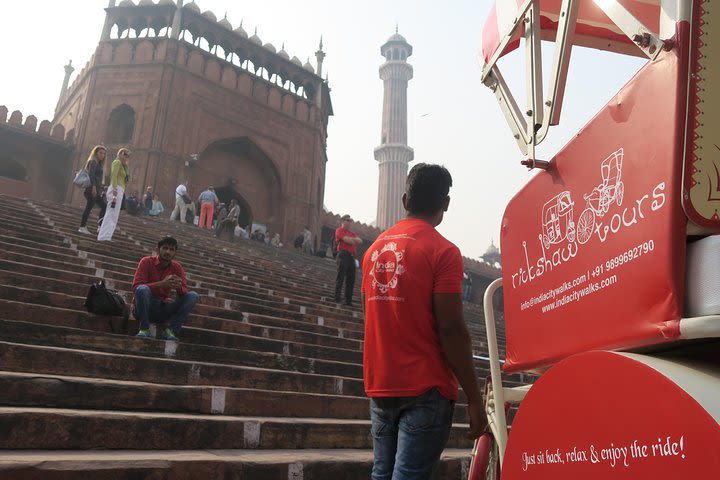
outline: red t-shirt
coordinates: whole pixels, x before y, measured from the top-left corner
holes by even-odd
[[[182,264],[176,261],[172,260],[169,266],[163,269],[160,264],[160,260],[159,256],[146,256],[141,259],[136,270],[132,286],[133,295],[138,285],[146,285],[150,287],[152,297],[161,299],[168,304],[170,289],[162,288],[154,285],[170,275],[175,275],[181,278],[181,287],[177,289],[177,295],[181,296],[188,293],[188,289],[186,281],[186,276]]]
[[[460,250],[440,234],[426,221],[415,219],[403,219],[382,234],[366,252],[363,261],[362,289],[365,305],[364,376],[366,394],[370,397],[416,396],[436,387],[447,399],[456,400],[458,396],[458,382],[445,359],[439,340],[432,300],[433,293],[461,293],[463,266]]]
[[[354,255],[355,255],[357,250],[355,244],[349,244],[341,240],[346,236],[353,237],[357,236],[353,231],[342,226],[336,230],[335,235],[335,239],[337,247],[337,252],[343,251],[347,251]]]

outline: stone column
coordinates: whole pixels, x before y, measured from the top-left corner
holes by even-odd
[[[387,229],[404,216],[404,211],[401,201],[409,164],[414,159],[414,150],[407,145],[407,85],[413,74],[413,70],[406,60],[412,53],[412,46],[396,31],[381,48],[381,53],[386,60],[379,69],[380,76],[384,84],[384,92],[381,137],[381,145],[374,150],[374,157],[379,163],[379,182],[376,224],[379,229]]]

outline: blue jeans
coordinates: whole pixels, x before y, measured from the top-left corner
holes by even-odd
[[[371,398],[371,412],[374,458],[371,480],[411,480],[429,479],[449,438],[455,402],[447,399],[441,395],[437,389],[432,389],[417,397],[381,397]]]
[[[150,322],[156,323],[165,322],[172,316],[174,316],[170,326],[174,333],[178,334],[192,309],[200,296],[195,292],[190,290],[187,294],[178,297],[171,303],[164,303],[161,299],[152,297],[151,289],[145,285],[141,285],[136,288],[134,296],[133,314],[139,323],[139,328],[142,330],[148,329]]]

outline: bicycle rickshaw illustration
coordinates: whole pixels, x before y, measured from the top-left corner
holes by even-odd
[[[550,245],[557,244],[566,239],[571,244],[575,239],[575,225],[573,217],[573,210],[574,204],[569,191],[563,191],[545,203],[542,212],[542,231],[541,240],[544,248],[548,249]]]
[[[624,153],[622,147],[602,161],[601,166],[602,183],[593,188],[590,194],[582,196],[588,204],[579,217],[577,225],[577,241],[581,244],[585,244],[589,239],[595,229],[596,217],[603,217],[608,211],[614,201],[619,207],[622,203],[624,195],[624,184],[621,179],[623,157]]]

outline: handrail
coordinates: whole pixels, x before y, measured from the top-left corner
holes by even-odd
[[[487,400],[486,411],[488,415],[488,422],[498,446],[500,464],[502,464],[507,443],[507,420],[505,414],[505,398],[502,383],[501,370],[494,311],[492,302],[495,291],[502,286],[502,277],[493,281],[487,288],[484,295],[484,308],[490,366],[492,389],[491,394],[492,398]]]

